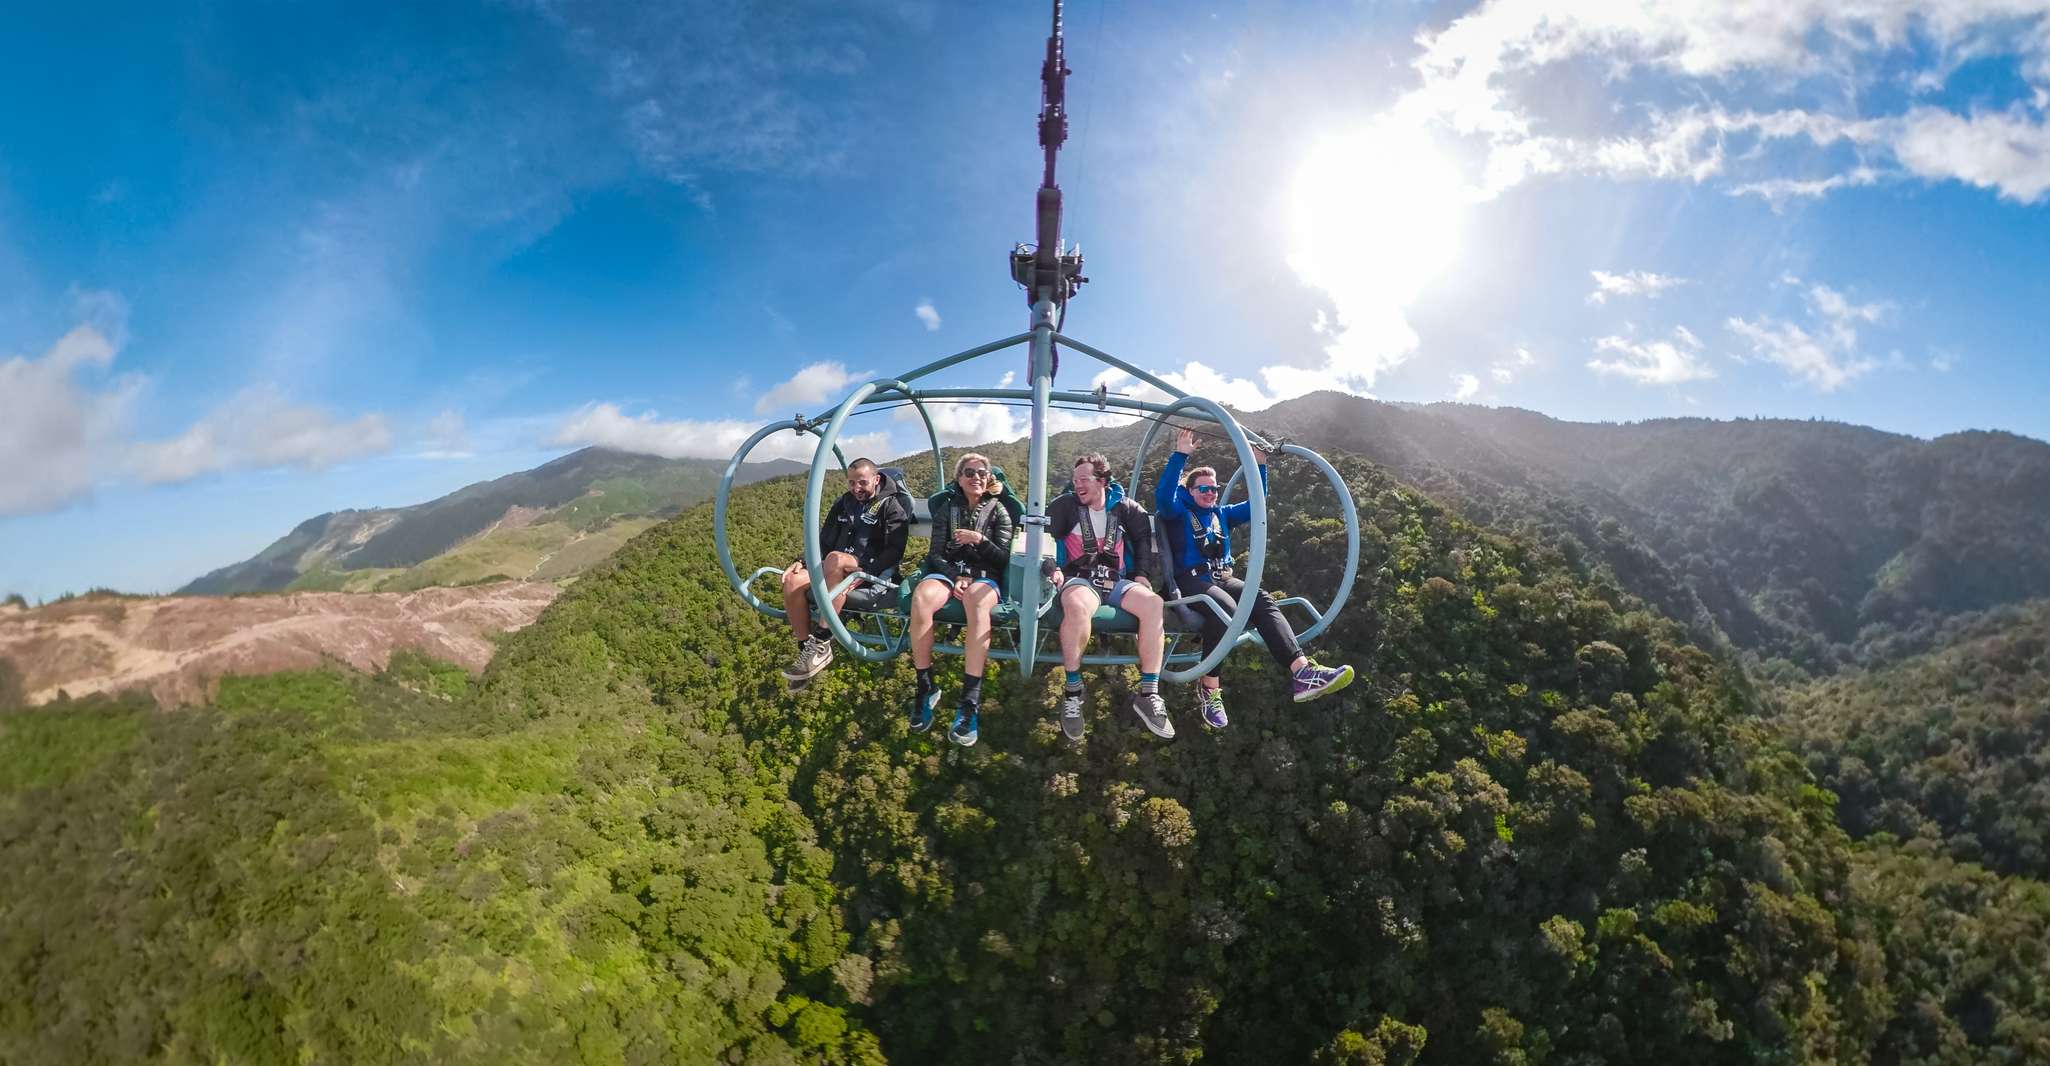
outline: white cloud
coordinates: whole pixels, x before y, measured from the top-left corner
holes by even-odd
[[[871,376],[865,371],[850,373],[842,362],[835,361],[821,361],[804,366],[790,378],[770,388],[757,400],[754,410],[759,415],[795,409],[810,409],[823,403],[830,398],[838,401],[857,384]]]
[[[925,404],[940,443],[944,446],[969,445],[1018,439],[1030,433],[1027,419],[1013,408],[994,402],[954,402],[935,401]],[[892,411],[893,420],[924,428],[916,408],[908,405]]]
[[[1760,316],[1756,322],[1731,316],[1726,323],[1730,330],[1748,341],[1756,354],[1780,366],[1822,392],[1830,392],[1876,365],[1870,359],[1844,358],[1853,354],[1840,351],[1829,338],[1812,335],[1798,325]]]
[[[320,409],[293,405],[272,388],[248,388],[178,436],[167,440],[135,444],[126,459],[129,472],[144,484],[174,483],[222,471],[290,466],[316,470],[350,459],[389,451],[393,434],[382,415],[368,414],[343,423]]]
[[[1596,287],[1587,297],[1588,304],[1601,305],[1613,296],[1628,296],[1641,295],[1654,299],[1666,290],[1686,283],[1686,279],[1652,272],[1631,271],[1618,275],[1594,269],[1591,273]]]
[[[464,459],[474,455],[463,414],[453,409],[444,409],[429,420],[424,440],[425,447],[416,457],[424,459]]]
[[[1645,385],[1671,385],[1712,378],[1715,373],[1698,359],[1701,342],[1682,326],[1675,332],[1675,341],[1654,341],[1644,344],[1621,336],[1602,337],[1596,343],[1597,352],[1612,353],[1619,357],[1611,360],[1591,359],[1586,365],[1600,374],[1620,376]]]
[[[630,417],[613,403],[592,403],[569,415],[546,442],[553,445],[593,445],[668,458],[728,458],[762,423],[733,419],[693,420],[661,420],[653,411]],[[809,461],[817,447],[817,436],[793,433],[775,433],[761,442],[748,457],[753,461],[781,458]],[[843,436],[838,445],[849,459],[865,453],[878,458],[888,453],[890,444],[888,432]]]
[[[1868,186],[1877,183],[1879,172],[1868,166],[1859,166],[1848,172],[1820,179],[1792,179],[1778,178],[1740,184],[1730,189],[1729,194],[1733,196],[1756,196],[1768,202],[1775,212],[1782,210],[1787,202],[1797,199],[1817,199],[1838,188]]]
[[[1934,179],[1952,178],[1978,187],[1996,189],[2003,198],[2031,204],[2041,201],[2050,189],[2050,125],[2029,119],[2018,109],[2002,113],[1980,113],[1968,118],[1935,108],[1918,108],[1908,114],[1894,148],[1903,166],[1917,175]]]
[[[921,301],[913,310],[916,316],[928,331],[938,331],[941,327],[942,322],[941,317],[930,300],[926,299]]]
[[[1490,375],[1497,384],[1509,384],[1513,379],[1513,371],[1505,366],[1498,365],[1490,368]]]
[[[1741,182],[1733,192],[1779,204],[1877,180],[1866,151],[1893,154],[1910,173],[1931,180],[1958,179],[2031,204],[2050,192],[2050,129],[2017,106],[2005,112],[1964,115],[1925,105],[1894,115],[1839,117],[1795,108],[1756,114],[1694,104],[1676,111],[1622,105],[1623,129],[1560,133],[1525,88],[1535,72],[1590,57],[1604,63],[1610,86],[1642,86],[1641,70],[1665,74],[1685,96],[1711,99],[1738,86],[1788,94],[1835,81],[1837,98],[1860,100],[1882,61],[1903,58],[1923,69],[1908,72],[1917,92],[1940,88],[1967,60],[2013,56],[2036,101],[2050,99],[2050,4],[2040,0],[1787,0],[1764,6],[1715,0],[1614,0],[1566,5],[1529,0],[1490,0],[1435,34],[1419,37],[1421,85],[1398,101],[1394,111],[1410,121],[1429,121],[1484,142],[1481,191],[1490,197],[1534,176],[1561,173],[1706,181],[1738,165],[1750,172],[1770,166],[1730,143],[1741,135],[1752,147],[1803,136],[1818,146],[1846,140],[1862,150],[1857,167],[1830,178],[1792,179],[1766,174]]]
[[[1469,373],[1459,373],[1451,376],[1455,384],[1454,401],[1464,401],[1474,396],[1479,391],[1480,382],[1477,376]]]
[[[139,379],[124,378],[96,388],[78,380],[89,372],[110,367],[116,347],[100,329],[83,324],[68,332],[38,359],[18,356],[0,360],[0,517],[57,509],[89,493],[140,386]]]

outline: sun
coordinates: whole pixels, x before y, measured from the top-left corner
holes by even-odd
[[[1329,292],[1343,305],[1350,296],[1370,302],[1408,303],[1455,259],[1467,197],[1460,173],[1425,133],[1397,120],[1384,120],[1319,142],[1301,165],[1292,187],[1293,243],[1289,263],[1304,280]]]

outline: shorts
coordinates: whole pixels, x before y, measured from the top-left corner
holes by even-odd
[[[961,589],[954,585],[953,579],[944,574],[938,573],[931,573],[923,576],[920,583],[937,580],[948,583],[954,598],[958,599],[962,598]],[[983,577],[974,579],[970,584],[984,584],[1001,595],[1001,588],[997,581],[992,578]]]
[[[1119,577],[1108,594],[1085,578],[1079,577],[1069,577],[1061,586],[1060,593],[1064,594],[1069,588],[1080,586],[1089,588],[1096,593],[1101,602],[1115,609],[1119,607],[1122,599],[1127,590],[1135,585],[1134,581]]]

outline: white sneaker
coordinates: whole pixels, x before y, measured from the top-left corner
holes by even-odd
[[[831,663],[834,655],[833,641],[810,636],[803,642],[790,665],[781,671],[783,677],[790,682],[808,682]]]

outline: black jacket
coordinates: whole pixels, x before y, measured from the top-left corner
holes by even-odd
[[[1017,524],[1011,509],[1017,505],[1014,497],[996,496],[983,498],[990,508],[981,530],[986,539],[977,545],[957,545],[952,543],[953,532],[958,528],[971,528],[976,516],[967,512],[966,499],[957,486],[949,485],[947,489],[929,499],[929,507],[933,525],[930,551],[924,562],[924,572],[942,574],[952,579],[963,577],[989,577],[997,581],[1000,587],[1006,585],[1010,551]]]
[[[858,560],[862,571],[880,577],[900,565],[906,548],[912,516],[903,502],[898,484],[888,475],[879,475],[880,479],[876,495],[866,503],[858,502],[851,492],[843,494],[824,518],[820,532],[821,555],[843,550]]]

